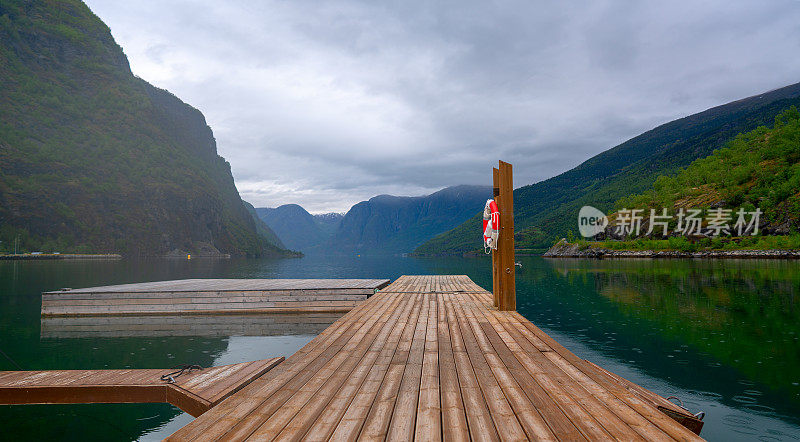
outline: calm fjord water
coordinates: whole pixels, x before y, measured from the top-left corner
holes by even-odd
[[[678,396],[690,410],[707,412],[702,436],[710,440],[800,440],[800,285],[800,262],[739,260],[551,260],[523,257],[517,274],[518,310],[573,352],[664,396]],[[134,327],[98,334],[65,333],[51,323],[40,321],[40,292],[65,287],[79,287],[185,278],[391,278],[404,274],[467,274],[482,287],[491,287],[490,260],[481,258],[325,257],[309,256],[298,260],[197,260],[0,262],[0,348],[13,362],[0,354],[0,370],[26,369],[155,368],[191,363],[209,366],[291,354],[311,339],[317,330],[265,331],[263,336],[225,336],[214,330],[182,333],[146,332]],[[192,419],[166,403],[121,405],[0,406],[1,440],[122,440],[162,438]]]

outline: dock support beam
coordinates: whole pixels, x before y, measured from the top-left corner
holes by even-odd
[[[495,197],[500,213],[500,230],[497,250],[493,251],[492,257],[494,304],[500,311],[516,311],[515,270],[514,240],[513,191],[513,178],[512,165],[500,160],[498,169],[493,169],[493,184]]]

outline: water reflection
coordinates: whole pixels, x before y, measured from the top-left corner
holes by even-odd
[[[799,374],[800,366],[800,307],[797,303],[800,274],[795,263],[772,261],[763,262],[669,261],[656,264],[652,261],[609,260],[589,262],[559,260],[551,262],[555,270],[569,278],[591,278],[599,294],[613,302],[617,308],[627,316],[661,323],[664,338],[676,338],[686,346],[712,356],[721,363],[737,369],[748,378],[794,398],[800,398]],[[750,404],[753,398],[737,396],[736,400]],[[682,352],[676,349],[676,358]]]
[[[663,395],[679,394],[692,406],[709,412],[703,436],[713,438],[759,437],[793,439],[800,412],[800,344],[797,338],[800,331],[800,309],[795,301],[800,285],[800,266],[794,261],[648,260],[576,260],[554,259],[546,261],[550,273],[535,272],[522,278],[523,290],[529,293],[520,311],[532,320],[544,322],[552,334],[563,334],[562,339],[578,341],[586,348],[572,349],[585,358],[604,358],[603,365]],[[786,427],[779,419],[793,423]]]

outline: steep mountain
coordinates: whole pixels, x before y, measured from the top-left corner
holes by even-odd
[[[172,252],[245,255],[284,254],[279,248],[260,235],[234,185],[229,164],[217,154],[215,139],[202,114],[166,91],[154,87],[131,73],[127,59],[104,23],[79,0],[30,1],[0,0],[0,191],[0,241],[5,245],[19,238],[23,250],[118,252],[128,255],[161,255]]]
[[[462,185],[447,188],[426,196],[414,197],[404,197],[381,195],[355,205],[349,210],[342,220],[338,230],[327,246],[329,250],[348,252],[369,252],[400,253],[409,252],[426,240],[463,222],[475,214],[481,212],[487,198],[492,196],[491,186],[474,186]]]
[[[267,239],[272,244],[282,249],[286,249],[286,247],[277,235],[259,216],[257,210],[249,202],[243,201],[243,202],[255,224],[256,230],[258,234]]]
[[[305,252],[314,247],[326,241],[331,236],[318,223],[316,219],[302,207],[296,204],[288,204],[274,208],[259,208],[255,209],[260,219],[275,232],[282,242],[288,248]]]
[[[657,176],[673,174],[696,159],[708,156],[738,134],[750,131],[759,126],[770,124],[778,113],[793,105],[800,105],[800,83],[736,101],[664,124],[591,158],[575,168],[549,179],[514,190],[515,210],[515,221],[517,248],[546,248],[569,230],[577,231],[577,212],[584,205],[591,205],[605,211],[612,209],[616,200],[631,194],[640,193],[650,188]],[[481,219],[477,215],[463,224],[423,244],[415,252],[419,254],[441,254],[470,252],[480,248],[479,225]]]
[[[322,230],[326,235],[331,236],[337,231],[345,214],[343,213],[336,213],[332,212],[332,213],[319,214],[313,215],[315,220],[317,224]]]

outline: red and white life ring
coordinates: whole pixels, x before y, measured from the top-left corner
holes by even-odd
[[[499,209],[494,199],[488,199],[484,208],[483,221],[483,237],[484,247],[487,252],[491,249],[496,250],[497,246],[499,231]]]

